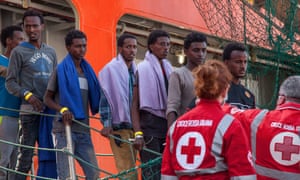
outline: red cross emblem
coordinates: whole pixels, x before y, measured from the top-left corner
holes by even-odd
[[[280,151],[282,154],[282,159],[285,160],[291,160],[291,157],[292,153],[299,154],[300,150],[300,146],[298,145],[293,145],[292,142],[293,138],[292,137],[284,136],[283,141],[283,143],[275,143],[275,151]]]
[[[288,166],[293,165],[299,162],[300,160],[300,139],[298,135],[294,133],[290,132],[282,132],[273,137],[270,143],[270,152],[273,159],[280,164]]]
[[[180,166],[185,169],[194,169],[199,167],[203,161],[206,150],[206,147],[204,139],[201,133],[197,132],[188,132],[180,137],[177,144],[175,152],[177,161]]]
[[[187,146],[182,146],[181,152],[182,154],[186,154],[187,156],[187,163],[192,164],[190,163],[194,163],[194,157],[195,155],[199,155],[201,151],[201,147],[200,146],[196,146],[195,143],[196,139],[193,137],[189,139],[188,144]]]

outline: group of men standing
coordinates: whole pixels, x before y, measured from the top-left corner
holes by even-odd
[[[105,99],[110,103],[116,105],[110,105],[110,111],[120,111],[115,107],[122,104],[120,99],[127,99],[125,105],[129,107],[125,117],[131,117],[131,125],[124,127],[128,130],[128,136],[123,136],[121,132],[123,128],[121,120],[114,121],[114,117],[102,123],[110,122],[108,126],[112,129],[111,133],[125,139],[132,136],[135,140],[134,145],[140,152],[141,159],[143,163],[149,162],[160,155],[146,151],[146,148],[163,154],[167,130],[175,120],[193,106],[193,101],[196,107],[201,98],[195,100],[193,70],[204,63],[207,50],[207,40],[203,34],[194,32],[187,35],[184,42],[184,50],[187,61],[186,65],[173,71],[170,65],[166,59],[170,45],[170,38],[167,32],[160,30],[153,30],[148,37],[148,50],[143,61],[136,68],[132,57],[136,52],[136,46],[131,46],[131,56],[127,59],[132,62],[127,72],[124,68],[122,76],[118,65],[119,78],[115,74],[111,76],[114,83],[120,83],[117,87],[125,86],[129,87],[129,91],[125,90],[126,98],[121,90],[115,93],[104,86],[100,79],[100,85],[105,95],[110,96],[119,100]],[[223,56],[223,62],[231,73],[232,79],[223,108],[224,112],[231,114],[236,120],[240,121],[247,138],[243,140],[249,143],[250,149],[253,153],[253,160],[251,154],[243,158],[251,163],[256,171],[258,179],[299,179],[299,122],[297,118],[291,121],[290,117],[299,117],[299,93],[296,92],[300,84],[298,76],[291,76],[281,85],[277,109],[266,114],[258,113],[267,111],[256,109],[255,98],[252,92],[241,84],[241,79],[246,75],[248,56],[246,47],[239,43],[228,43],[224,49]],[[160,164],[142,170],[142,177],[146,179],[161,179],[160,174],[154,174],[161,169]],[[100,72],[99,77],[108,72],[113,73],[113,61],[117,61],[121,56],[126,59],[119,47],[119,55]],[[135,155],[128,159],[116,158],[117,167],[123,162],[127,162],[127,168],[133,168],[135,160]],[[126,146],[118,144],[116,140],[111,140],[113,152]],[[130,68],[135,69],[136,78],[130,83],[131,78],[130,73]],[[241,179],[252,179],[257,176],[248,175],[246,171],[243,178],[240,170]],[[163,178],[172,179],[174,177],[166,175],[162,170]],[[213,171],[202,174],[208,176],[218,172]],[[173,147],[173,153],[180,153]],[[185,175],[189,175],[189,170],[187,169]],[[263,133],[269,131],[268,136]],[[124,111],[124,105],[121,111],[117,114]],[[195,176],[192,172],[190,178]],[[135,37],[131,41],[135,43]],[[192,148],[189,152],[194,153]],[[133,150],[129,151],[134,154]]]
[[[186,56],[186,64],[182,67],[174,70],[167,59],[170,46],[170,37],[168,33],[162,30],[154,30],[148,35],[147,50],[144,60],[137,66],[134,61],[137,51],[137,40],[135,36],[127,34],[120,35],[117,42],[118,54],[99,72],[98,79],[92,68],[84,57],[86,52],[87,38],[83,32],[76,30],[69,32],[64,39],[68,54],[58,66],[55,50],[41,41],[41,33],[44,27],[44,21],[42,15],[35,11],[29,10],[24,13],[23,20],[23,26],[29,41],[15,46],[23,40],[22,29],[10,30],[17,33],[6,37],[4,47],[8,48],[0,67],[8,65],[8,58],[10,57],[8,68],[1,68],[1,93],[5,90],[4,83],[9,93],[17,97],[14,104],[11,96],[9,102],[1,98],[0,107],[20,109],[20,145],[34,146],[37,140],[41,144],[48,139],[50,143],[46,142],[44,147],[51,147],[52,142],[55,149],[61,149],[67,146],[65,126],[71,126],[72,142],[75,155],[91,164],[90,166],[79,160],[87,179],[97,179],[99,175],[99,170],[89,129],[80,125],[74,119],[78,120],[82,123],[89,125],[89,107],[93,115],[100,112],[102,125],[101,135],[109,138],[118,171],[124,171],[135,167],[136,157],[136,148],[139,152],[143,164],[160,156],[164,151],[168,128],[182,115],[189,109],[193,108],[200,100],[195,96],[193,71],[205,62],[207,51],[207,37],[200,33],[193,32],[187,35],[184,41],[184,52]],[[296,118],[300,116],[298,107],[300,96],[294,88],[300,86],[299,77],[295,77],[284,84],[280,90],[281,104],[279,121],[285,121],[288,117],[284,112],[291,111],[297,122],[288,119],[285,123],[278,121],[272,113],[271,129],[281,130],[267,140],[253,139],[253,134],[257,137],[262,137],[261,129],[268,121],[270,115],[261,115],[260,119],[247,124],[248,120],[261,113],[255,113],[249,117],[244,116],[245,109],[255,108],[255,102],[254,95],[240,83],[246,73],[248,56],[245,45],[237,43],[230,43],[224,48],[223,61],[233,76],[226,102],[242,110],[230,108],[223,110],[234,115],[238,119],[245,119],[243,124],[254,154],[254,164],[260,177],[269,178],[295,179],[299,177],[299,172],[294,168],[299,161],[300,145],[298,132],[300,125]],[[68,169],[68,156],[62,152],[57,152],[54,158],[40,157],[41,166],[40,170],[42,174],[53,178],[66,179],[70,177]],[[20,151],[15,169],[20,172],[27,173],[31,167],[33,150],[21,146]],[[19,135],[16,134],[18,127],[17,123],[18,113],[12,114],[6,114],[1,112],[2,121],[1,128],[14,128],[9,136],[15,143]],[[143,168],[142,177],[146,179],[160,179],[160,173],[152,174],[160,171],[161,165],[157,164],[149,168]],[[6,145],[10,150],[1,147],[1,166],[7,167],[9,162],[8,157],[4,158],[3,153],[13,154],[13,148]],[[60,115],[50,121],[36,112],[48,113],[51,109]],[[262,153],[256,149],[262,143],[272,144],[272,149]],[[273,158],[278,165],[264,164],[260,158]],[[49,173],[47,168],[42,169],[42,162],[45,166],[57,168],[57,173]],[[292,151],[288,154],[284,154],[284,159],[280,161],[278,151],[286,152],[286,148]],[[137,172],[128,173],[128,179],[137,179]],[[16,173],[15,179],[25,179],[27,175]],[[287,148],[279,145],[281,139],[292,148]],[[128,143],[123,143],[129,139],[134,139],[134,148]],[[4,170],[0,170],[0,178],[4,179],[6,175]],[[165,179],[175,178],[162,172]],[[42,128],[50,130],[50,133],[41,133]],[[292,100],[293,104],[281,105]],[[147,148],[158,153],[148,152]],[[7,122],[15,124],[5,126]],[[294,87],[290,81],[296,84]],[[53,133],[53,143],[51,132]]]
[[[95,179],[99,178],[99,170],[95,153],[90,134],[90,129],[83,126],[76,122],[71,121],[75,119],[88,126],[89,124],[89,105],[92,114],[96,114],[99,110],[100,91],[98,79],[89,63],[84,59],[87,45],[87,38],[85,34],[78,30],[73,30],[68,33],[65,38],[65,44],[68,54],[58,66],[55,49],[42,42],[42,32],[44,28],[44,19],[41,13],[30,9],[24,13],[22,21],[23,28],[29,40],[24,42],[24,37],[22,28],[17,28],[13,26],[8,27],[1,32],[1,41],[6,49],[5,58],[1,56],[1,107],[7,109],[2,109],[1,114],[1,139],[15,143],[20,143],[18,156],[16,161],[16,156],[13,152],[16,148],[12,145],[1,143],[1,162],[0,179],[7,179],[25,180],[32,164],[33,153],[33,149],[27,146],[34,147],[37,141],[40,148],[54,148],[58,150],[56,154],[52,151],[39,150],[38,155],[39,164],[37,175],[43,177],[63,179],[76,179],[70,173],[67,153],[60,150],[67,147],[66,127],[70,127],[73,151],[72,152],[84,161],[79,161],[87,179]],[[7,167],[17,172],[11,173],[7,177]],[[20,119],[20,129],[19,131],[18,119]],[[57,114],[55,118],[50,115]],[[13,110],[21,110],[19,113]],[[17,162],[16,166],[13,162]]]
[[[187,35],[184,42],[184,50],[187,61],[184,66],[173,71],[171,66],[167,59],[166,60],[170,46],[170,37],[167,32],[160,30],[155,30],[150,33],[147,44],[148,50],[145,55],[144,61],[137,65],[134,63],[134,57],[137,52],[137,42],[135,36],[125,34],[118,38],[118,55],[99,72],[99,81],[102,91],[105,96],[101,96],[100,105],[100,112],[103,125],[102,134],[106,137],[110,137],[110,143],[115,157],[116,165],[119,171],[123,171],[127,169],[134,168],[136,155],[134,150],[129,144],[121,143],[113,137],[117,137],[126,140],[130,138],[135,138],[134,146],[140,151],[140,156],[143,163],[149,162],[160,155],[145,150],[144,148],[160,153],[164,152],[164,145],[168,128],[177,118],[186,112],[189,106],[195,98],[194,87],[194,78],[192,72],[195,68],[205,62],[207,51],[207,41],[206,36],[200,33],[193,32]],[[245,108],[255,107],[255,103],[253,94],[241,84],[240,79],[245,76],[247,63],[247,54],[246,49],[242,44],[236,43],[231,43],[229,50],[229,57],[224,60],[228,67],[232,66],[231,71],[234,77],[234,94],[227,100],[234,104],[238,104]],[[146,179],[160,179],[160,173],[154,173],[160,171],[161,167],[159,163],[149,168],[143,168],[142,177]],[[136,176],[131,175],[127,177],[135,180]]]

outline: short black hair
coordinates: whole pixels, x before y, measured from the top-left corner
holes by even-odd
[[[223,56],[223,61],[228,60],[230,60],[231,55],[232,51],[236,50],[239,51],[246,51],[246,48],[244,44],[235,42],[234,42],[227,44],[225,48],[224,47]]]
[[[20,26],[12,25],[13,26],[8,26],[2,29],[1,32],[0,37],[1,35],[1,43],[4,48],[6,48],[7,44],[6,45],[6,40],[7,38],[11,38],[12,40],[15,31],[21,31],[21,32],[23,31],[21,27]]]
[[[184,48],[187,49],[190,47],[193,42],[205,42],[207,45],[207,39],[206,35],[203,34],[198,32],[192,32],[190,33],[185,37],[184,42]]]
[[[165,31],[161,30],[153,30],[149,35],[147,44],[148,46],[148,50],[151,51],[150,49],[150,45],[155,44],[153,43],[157,43],[156,42],[159,37],[166,37],[170,38],[169,34]]]
[[[125,33],[126,34],[122,34],[118,39],[117,44],[118,47],[122,47],[124,43],[125,39],[129,38],[134,39],[135,39],[137,38],[133,35]]]
[[[68,46],[72,45],[73,41],[73,39],[86,39],[87,41],[87,38],[84,32],[83,32],[79,30],[71,30],[70,33],[69,31],[65,37],[65,45]]]
[[[41,12],[38,11],[33,9],[28,9],[30,10],[25,11],[23,15],[22,23],[24,24],[24,21],[26,17],[31,16],[36,16],[40,18],[41,25],[42,24],[44,24],[44,18]]]

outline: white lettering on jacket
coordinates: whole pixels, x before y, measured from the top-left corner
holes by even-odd
[[[181,120],[177,122],[177,127],[191,127],[206,126],[212,126],[213,122],[212,120]]]

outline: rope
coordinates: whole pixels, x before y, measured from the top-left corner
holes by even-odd
[[[18,171],[14,170],[1,166],[0,165],[0,169],[13,173],[19,174],[32,177],[33,178],[38,178],[48,180],[55,180],[57,179],[43,177],[41,176],[37,176],[30,174],[25,173]]]
[[[101,180],[107,180],[113,178],[119,178],[130,173],[135,171],[140,168],[143,168],[155,165],[156,164],[161,163],[162,157],[158,157],[156,158],[151,160],[146,163],[144,163],[140,165],[125,171],[120,172],[120,173],[109,176],[106,177]]]
[[[114,174],[105,170],[94,166],[94,165],[90,163],[85,161],[79,157],[70,152],[69,151],[66,147],[61,149],[54,149],[46,148],[34,147],[20,144],[7,141],[0,139],[0,143],[4,143],[15,146],[20,147],[22,147],[35,150],[35,151],[40,150],[47,151],[62,152],[68,155],[69,156],[71,156],[78,161],[83,163],[87,165],[92,168],[96,169],[101,172],[106,174],[110,176],[108,177],[113,177],[122,176],[129,173],[136,171],[137,168],[139,168],[147,166],[152,165],[155,161],[152,160],[147,163],[128,170],[120,173],[118,175],[114,175]],[[19,112],[36,115],[45,116],[56,118],[61,118],[61,115],[58,115],[48,114],[32,111],[27,111],[8,108],[4,107],[0,107],[0,109],[8,111],[12,111]],[[0,166],[0,169],[6,170],[7,171],[16,173],[36,178],[46,179],[47,180],[52,180],[51,178],[47,178],[24,173],[7,168]],[[91,127],[75,119],[71,119],[73,120],[71,121],[77,123],[83,127],[87,128],[96,132],[100,133],[101,131],[93,127]],[[109,135],[109,137],[116,139],[124,143],[130,144],[132,147],[133,143],[129,140],[125,140],[120,138],[113,135]],[[160,160],[162,154],[154,151],[145,147],[142,149],[144,150],[159,156]],[[113,156],[113,154],[99,154],[99,153],[95,155],[98,156]],[[89,116],[90,119],[93,119],[100,120],[100,117],[93,116]],[[77,177],[81,177],[82,176],[76,175]]]

